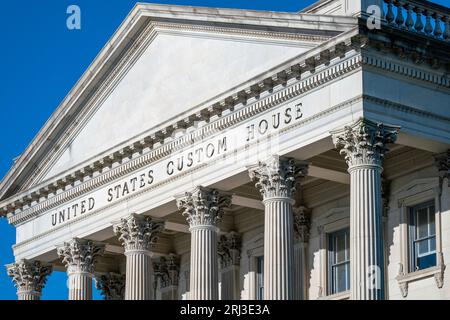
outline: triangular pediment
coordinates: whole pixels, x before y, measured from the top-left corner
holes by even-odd
[[[180,7],[149,5],[138,5],[133,11],[74,89],[55,113],[55,119],[50,119],[48,126],[41,131],[35,140],[45,141],[26,160],[24,155],[18,160],[16,168],[3,181],[1,197],[3,198],[13,191],[23,190],[75,170],[155,130],[170,122],[200,110],[206,104],[225,95],[249,80],[263,74],[282,63],[308,51],[350,27],[343,17],[340,23],[327,25],[319,16],[308,19],[300,18],[294,14],[278,14],[274,18],[273,13],[227,10],[220,11],[209,9],[194,10],[190,7]],[[32,158],[38,169],[26,168]]]

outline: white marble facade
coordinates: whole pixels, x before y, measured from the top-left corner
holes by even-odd
[[[234,10],[146,4],[138,4],[0,184],[0,214],[16,227],[15,262],[7,266],[21,300],[39,300],[51,271],[67,271],[70,300],[91,300],[94,282],[107,300],[207,300],[408,299],[450,299],[450,279],[446,265],[450,259],[450,77],[450,9],[430,2],[378,0],[322,0],[297,13]],[[379,6],[383,12],[379,29],[372,29],[368,6]]]

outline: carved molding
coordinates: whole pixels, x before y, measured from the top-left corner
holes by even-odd
[[[311,210],[304,206],[298,206],[293,208],[294,218],[294,232],[295,238],[298,242],[305,243],[309,242],[311,223]]]
[[[242,244],[241,241],[241,235],[233,231],[224,235],[219,238],[218,245],[218,252],[220,264],[222,269],[232,266],[239,266],[240,264]]]
[[[435,164],[438,170],[440,179],[440,187],[442,187],[443,182],[446,177],[448,184],[449,188],[450,186],[450,148],[448,151],[435,155]]]
[[[222,219],[223,213],[225,208],[229,208],[231,205],[231,194],[221,192],[215,189],[206,188],[201,186],[190,192],[186,192],[184,195],[176,197],[178,208],[182,211],[182,215],[185,217],[191,228],[197,226],[215,226]]]
[[[304,161],[300,161],[290,158],[281,158],[277,155],[269,157],[266,161],[261,161],[256,165],[249,168],[249,173],[250,177],[255,183],[256,188],[260,191],[263,196],[264,200],[276,197],[293,198],[297,185],[300,181],[300,179],[306,176],[308,172],[309,163]]]
[[[94,274],[94,269],[99,257],[103,255],[105,249],[105,245],[101,243],[97,243],[93,241],[82,239],[75,238],[69,242],[65,242],[63,246],[58,248],[57,252],[63,263],[66,267],[69,274],[74,273],[81,273],[79,272]]]
[[[408,274],[403,264],[399,262],[399,270],[396,279],[398,281],[399,287],[403,297],[406,298],[408,294],[409,283],[421,280],[426,278],[433,277],[435,280],[436,285],[438,289],[442,289],[444,284],[444,277],[446,266],[444,262],[443,253],[438,251],[437,256],[437,266],[426,269],[409,273]]]
[[[97,275],[95,279],[96,281],[96,289],[100,290],[105,300],[124,300],[125,291],[126,277],[124,274],[119,274],[111,272],[106,274]]]
[[[248,108],[239,111],[241,121],[253,116],[261,111],[265,110],[313,89],[346,73],[361,67],[362,59],[359,55],[345,60],[322,71],[313,73],[303,80],[289,88],[284,88],[268,98],[258,99],[257,104],[257,109],[262,109],[259,111],[255,110],[255,106],[249,105]],[[132,159],[126,163],[127,168],[134,166],[142,167],[143,163],[150,163],[157,159],[161,158],[186,145],[190,145],[198,139],[202,139],[210,133],[214,133],[229,126],[236,125],[235,116],[228,116],[221,118],[221,128],[218,128],[216,124],[207,125],[201,129],[198,135],[191,135],[165,143],[160,147],[152,149],[144,158]],[[109,171],[107,175],[103,174],[94,178],[90,175],[89,184],[99,186],[111,181],[110,176],[115,176],[119,173],[121,176],[130,172],[123,173],[123,166],[116,168],[111,168],[108,164],[110,158],[114,155],[108,155],[104,157],[104,161],[98,161],[97,166],[99,171],[103,171],[104,168],[109,167]],[[71,179],[58,179],[61,183],[61,189],[65,191],[61,194],[56,195],[52,195],[45,191],[45,187],[40,188],[38,192],[46,198],[39,205],[51,200],[59,202],[61,197],[74,197],[73,193],[78,193],[77,191],[82,186],[86,187],[84,183],[76,187],[72,185],[70,189],[65,190],[70,183],[65,183]],[[276,86],[285,82],[284,78],[289,79],[300,77],[297,73],[292,70],[299,69],[302,73],[314,69],[314,66],[306,65],[302,67],[298,64],[294,65],[272,77],[279,79],[276,81],[271,80],[271,86],[266,90],[271,90]],[[245,89],[241,92],[245,95],[247,100],[259,95],[251,90]],[[134,142],[128,148],[147,140],[155,142],[151,136],[158,136],[158,132],[141,141]],[[18,223],[23,219],[21,212],[10,222]],[[229,97],[224,100],[231,98],[233,101],[233,96],[239,96],[241,93],[234,93]],[[198,120],[197,115],[192,115],[187,119]],[[69,178],[76,174],[76,171],[66,176]],[[166,128],[160,131],[169,132],[173,131]],[[209,112],[200,112],[196,114],[209,114]],[[210,106],[204,109],[207,110],[215,107]],[[87,168],[96,165],[91,163]],[[286,77],[278,76],[285,73]],[[25,198],[23,204],[28,204]],[[161,153],[162,147],[166,152]],[[246,92],[253,92],[250,96]],[[264,84],[267,79],[260,82]],[[52,185],[57,181],[54,181],[49,184]],[[349,46],[353,41],[348,41]],[[164,142],[163,138],[158,142]],[[173,127],[172,123],[168,128]],[[210,119],[208,117],[203,120]],[[165,137],[164,133],[161,137]],[[121,162],[119,158],[117,162]],[[84,177],[86,176],[80,172]],[[0,209],[6,209],[6,207]]]
[[[39,261],[21,260],[17,262],[6,266],[8,274],[12,279],[19,293],[24,292],[33,292],[41,294],[42,290],[46,283],[47,277],[51,274],[52,270],[52,266],[48,264],[43,263]]]
[[[383,218],[385,221],[388,217],[390,208],[389,206],[391,186],[391,181],[386,179],[382,176],[381,188],[382,206],[383,213]]]
[[[346,126],[342,129],[331,132],[333,138],[333,142],[336,147],[345,158],[349,168],[360,165],[373,165],[382,166],[382,162],[385,154],[388,150],[388,144],[393,144],[396,140],[400,127],[385,125],[381,123],[376,123],[366,119],[362,118],[350,126]]]
[[[114,232],[125,249],[125,253],[136,250],[148,251],[155,245],[158,239],[158,235],[164,230],[164,222],[154,220],[153,218],[135,214],[134,214],[122,219],[119,222],[114,224],[113,227]]]
[[[164,256],[160,257],[157,261],[153,262],[154,274],[157,282],[159,279],[160,289],[162,289],[173,286],[179,286],[179,278],[180,268],[179,257],[175,254],[169,254],[168,256]]]

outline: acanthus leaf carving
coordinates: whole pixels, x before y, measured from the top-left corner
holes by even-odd
[[[382,166],[384,156],[388,150],[388,145],[396,141],[400,127],[396,126],[391,126],[373,122],[364,118],[362,118],[353,124],[342,129],[331,132],[334,144],[339,151],[344,156],[349,168],[360,165],[373,165]]]
[[[305,243],[309,242],[311,222],[310,216],[311,210],[302,205],[293,208],[294,216],[294,234],[296,239],[300,242]]]
[[[164,230],[164,222],[155,220],[150,217],[140,216],[142,215],[133,214],[128,217],[122,219],[117,223],[113,225],[113,229],[119,240],[125,248],[125,252],[137,250],[149,251],[157,242],[159,234]]]
[[[52,267],[50,264],[46,264],[39,261],[33,261],[24,259],[12,264],[7,266],[7,270],[8,274],[12,279],[19,293],[20,292],[32,292],[40,294],[42,290],[46,283],[48,277],[52,271]]]
[[[154,262],[153,264],[155,279],[159,280],[160,288],[162,289],[173,286],[178,286],[179,282],[179,276],[180,270],[179,257],[175,254],[170,254],[167,256],[163,256],[159,258],[159,260]]]
[[[239,266],[241,255],[241,236],[236,232],[232,231],[231,233],[225,234],[221,236],[218,242],[218,251],[220,264],[222,269],[235,265]]]
[[[97,275],[95,279],[96,281],[96,288],[101,291],[102,295],[104,296],[105,300],[124,300],[125,288],[125,281],[126,276],[123,274],[119,274],[111,272],[105,274]]]
[[[84,272],[93,274],[95,265],[97,262],[99,257],[103,255],[105,249],[105,245],[101,243],[97,243],[93,241],[84,239],[75,238],[68,242],[64,243],[64,245],[58,248],[57,252],[63,263],[66,267],[69,273],[73,273]]]
[[[222,218],[225,208],[229,208],[231,205],[231,194],[221,192],[215,189],[206,188],[200,186],[191,192],[187,192],[183,195],[177,197],[177,205],[180,210],[182,210],[182,215],[184,216],[191,227],[200,226],[215,226]]]
[[[250,177],[255,183],[256,188],[260,191],[264,199],[276,197],[292,198],[296,190],[296,187],[300,180],[307,175],[309,164],[308,162],[296,160],[291,158],[281,158],[277,155],[269,157],[266,161],[261,161],[256,165],[249,168],[249,173]]]

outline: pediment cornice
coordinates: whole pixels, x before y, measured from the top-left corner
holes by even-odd
[[[265,41],[290,42],[309,42],[313,44],[319,44],[338,34],[355,26],[357,20],[349,17],[335,17],[315,15],[301,15],[290,13],[230,9],[218,9],[180,6],[145,4],[137,4],[88,69],[73,88],[22,155],[16,159],[12,167],[0,184],[0,198],[4,199],[27,188],[36,181],[36,167],[45,167],[43,161],[51,159],[53,154],[61,147],[61,138],[67,134],[68,127],[79,122],[89,113],[114,81],[119,78],[122,71],[126,68],[145,46],[145,42],[150,40],[160,31],[165,30],[204,33],[212,33],[224,35],[245,37]]]
[[[367,35],[365,29],[360,25],[320,44],[302,55],[288,61],[264,74],[252,79],[197,108],[189,113],[183,114],[146,135],[138,137],[121,147],[60,175],[14,195],[0,203],[0,216],[10,212],[10,222],[17,223],[41,212],[43,207],[48,208],[68,199],[72,199],[103,184],[130,172],[134,169],[157,160],[193,141],[197,141],[200,137],[217,132],[290,99],[315,88],[357,69],[363,65],[367,65],[411,77],[413,66],[402,66],[400,62],[389,61],[380,57],[375,58],[365,54],[366,48],[375,48],[382,37],[375,39]],[[426,72],[422,70],[416,80],[437,84],[445,89],[450,88],[450,80],[439,75],[438,70],[431,69]],[[193,127],[199,121],[205,125],[178,138],[173,135]],[[389,52],[413,61],[413,56],[401,56],[395,45],[385,46]],[[135,41],[133,45],[136,50],[140,47]],[[149,24],[149,29],[155,28],[155,24]],[[119,163],[118,167],[113,167],[112,163]],[[55,195],[55,190],[64,190]],[[95,177],[95,172],[102,172]],[[431,67],[433,61],[428,61]],[[19,213],[26,211],[27,215]],[[142,24],[139,28],[146,28]],[[12,212],[19,212],[15,216]]]

